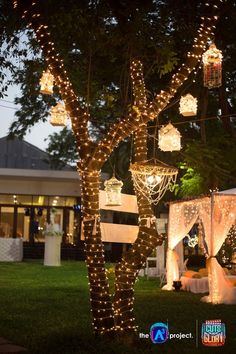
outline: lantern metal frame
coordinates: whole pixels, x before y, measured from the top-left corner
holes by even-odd
[[[174,184],[176,181],[178,170],[177,168],[170,166],[162,162],[155,158],[148,160],[141,163],[137,162],[130,165],[130,170],[135,188],[143,195],[148,199],[151,204],[157,205],[160,200],[170,186]]]
[[[113,175],[110,179],[105,181],[104,184],[106,195],[106,206],[118,206],[122,205],[121,196],[121,191],[123,184],[123,182],[119,180]]]
[[[210,89],[220,87],[222,84],[222,57],[223,59],[222,53],[219,49],[218,50],[213,42],[209,47],[209,49],[203,54],[202,59],[203,63],[204,87],[206,87]]]
[[[54,126],[66,126],[66,124],[68,116],[67,112],[64,106],[60,101],[57,105],[52,107],[50,113],[51,113],[50,124]]]
[[[180,98],[180,103],[179,108],[180,114],[182,114],[184,116],[195,116],[197,112],[197,98],[193,97],[192,95],[188,93]]]
[[[176,128],[170,123],[166,124],[168,125],[163,126],[159,129],[158,136],[158,146],[160,150],[165,151],[179,151],[181,148],[181,135],[177,128]]]
[[[40,80],[40,93],[49,95],[53,94],[54,77],[50,72],[49,70],[45,70],[47,71],[43,71],[42,76]]]

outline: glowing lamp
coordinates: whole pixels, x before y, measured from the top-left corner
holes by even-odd
[[[158,145],[161,151],[179,151],[181,148],[181,137],[180,133],[177,128],[176,128],[170,123],[161,128],[158,133]]]
[[[52,74],[51,74],[48,69],[46,72],[44,70],[42,76],[40,80],[40,93],[51,95],[53,92],[53,88],[54,78]]]
[[[104,182],[105,189],[106,195],[106,205],[109,206],[121,205],[122,204],[121,199],[121,191],[123,184],[123,182],[116,179],[114,175],[112,178]]]
[[[196,115],[197,111],[197,98],[195,98],[190,94],[186,94],[186,95],[181,97],[180,101],[180,105],[179,109],[180,113],[184,116],[192,116]]]
[[[67,118],[67,113],[63,104],[59,102],[57,105],[51,108],[51,112],[50,124],[54,126],[66,126]]]
[[[152,159],[141,163],[138,162],[131,164],[130,169],[132,176],[133,182],[136,189],[141,193],[148,199],[150,203],[157,204],[171,184],[175,183],[178,171],[175,167],[169,166],[162,162],[156,159]]]
[[[204,53],[202,58],[203,62],[204,85],[204,86],[210,88],[208,89],[220,87],[222,83],[222,52],[216,48],[215,44],[211,44],[208,50]]]

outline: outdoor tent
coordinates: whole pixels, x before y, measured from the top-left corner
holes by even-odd
[[[168,231],[168,240],[167,261],[166,265],[167,273],[167,284],[162,288],[165,290],[173,290],[173,280],[179,280],[178,260],[175,250],[176,245],[180,242],[191,229],[196,222],[200,220],[203,226],[205,239],[208,273],[209,291],[209,295],[201,299],[204,301],[214,303],[224,303],[228,304],[232,303],[236,303],[236,288],[229,283],[225,277],[224,271],[218,262],[216,256],[224,241],[230,228],[236,221],[236,194],[228,194],[229,191],[218,193],[214,193],[210,196],[186,201],[178,201],[170,203]]]

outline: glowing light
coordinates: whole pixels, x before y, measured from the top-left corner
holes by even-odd
[[[104,182],[105,189],[106,195],[106,205],[109,206],[121,205],[122,204],[121,199],[121,191],[123,184],[123,182],[116,179],[114,175],[112,178]]]
[[[222,83],[222,52],[216,48],[215,44],[211,44],[208,50],[203,54],[202,58],[203,62],[204,84],[204,86],[210,88],[208,89],[220,87]]]
[[[59,102],[57,105],[51,108],[51,115],[50,124],[52,124],[54,126],[66,126],[67,119],[68,117],[67,113],[63,104]]]
[[[54,78],[52,74],[51,74],[49,70],[48,70],[45,72],[44,70],[42,76],[40,80],[40,93],[51,95],[53,92],[53,88]]]
[[[159,130],[158,135],[159,140],[158,141],[158,145],[161,151],[179,151],[181,148],[181,136],[177,128],[175,128],[170,122],[168,125],[164,126]]]
[[[180,101],[180,105],[179,109],[181,114],[184,116],[192,116],[196,115],[197,111],[197,98],[195,98],[190,94],[186,94],[186,95],[181,97]]]

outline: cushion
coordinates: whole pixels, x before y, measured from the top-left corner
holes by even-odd
[[[197,272],[189,270],[185,272],[182,274],[182,276],[190,278],[193,278],[193,275],[197,274]]]
[[[200,268],[198,272],[202,277],[207,277],[208,275],[208,273],[207,268]]]
[[[197,273],[193,275],[192,278],[194,278],[198,279],[202,278],[201,274],[199,273]]]

